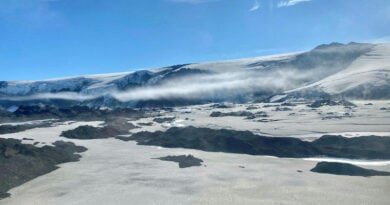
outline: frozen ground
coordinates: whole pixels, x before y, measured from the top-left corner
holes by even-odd
[[[54,204],[58,205],[113,204],[261,204],[388,204],[390,200],[390,177],[355,177],[321,174],[310,172],[319,159],[294,159],[207,152],[185,149],[168,149],[151,146],[140,146],[131,141],[127,142],[115,139],[81,140],[67,139],[59,136],[62,131],[76,128],[81,125],[99,126],[104,122],[67,122],[57,123],[55,127],[37,128],[17,133],[0,135],[0,137],[21,139],[25,137],[35,139],[22,142],[29,143],[39,142],[38,147],[58,140],[71,141],[78,145],[85,146],[89,150],[83,153],[80,161],[62,164],[61,168],[37,178],[11,190],[11,197],[0,201],[0,205],[29,205]],[[227,112],[245,110],[250,105],[236,105],[231,108],[218,109],[205,105],[176,108],[174,112],[161,112],[162,117],[176,117],[175,121],[162,123],[153,122],[154,117],[145,118],[132,123],[154,123],[149,126],[143,126],[130,132],[164,130],[172,126],[192,126],[246,130],[274,136],[294,136],[310,140],[326,133],[337,133],[352,137],[368,134],[390,136],[390,112],[379,108],[390,107],[389,101],[372,101],[372,105],[365,105],[369,102],[353,102],[359,106],[351,109],[340,106],[326,106],[313,110],[305,105],[292,106],[290,111],[274,111],[277,107],[264,107],[265,104],[252,104],[260,108],[250,112],[266,111],[269,115],[268,119],[279,120],[271,122],[259,122],[241,117],[208,117],[212,111]],[[179,169],[176,163],[151,159],[172,155],[183,155],[190,154],[203,160],[205,166]],[[354,161],[343,159],[347,162],[371,169],[390,171],[390,161]],[[321,119],[325,116],[330,115],[344,116],[346,112],[352,116],[339,119]],[[335,159],[320,159],[329,161]]]

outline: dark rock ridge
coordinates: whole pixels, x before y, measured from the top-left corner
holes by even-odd
[[[292,109],[288,107],[276,107],[275,111],[292,111]]]
[[[234,153],[256,155],[264,155],[293,158],[312,157],[324,156],[359,159],[390,159],[390,137],[369,136],[365,137],[347,138],[339,136],[324,136],[312,142],[303,141],[296,138],[288,137],[267,137],[254,134],[248,131],[239,131],[223,129],[218,130],[206,128],[198,128],[190,126],[182,128],[171,128],[164,132],[160,131],[154,132],[142,132],[136,133],[128,138],[117,138],[125,141],[134,140],[140,145],[149,145],[160,146],[170,148],[183,148],[196,149],[205,151]]]
[[[0,96],[26,96],[38,93],[46,93],[51,92],[49,93],[70,92],[80,92],[85,88],[95,83],[100,82],[89,78],[81,77],[75,77],[77,78],[72,78],[56,80],[42,81],[38,81],[30,83],[24,83],[20,85],[15,86],[10,92],[6,88],[10,85],[6,82],[2,81],[2,84],[0,81]]]
[[[69,142],[58,141],[52,144],[55,146],[44,146],[39,148],[29,144],[22,144],[20,140],[12,139],[6,139],[0,138],[0,198],[8,197],[9,195],[7,191],[28,181],[52,171],[58,168],[57,164],[68,162],[78,161],[81,156],[75,153],[83,152],[88,149],[74,144]]]
[[[120,90],[127,90],[133,88],[144,86],[155,85],[159,85],[175,78],[201,74],[205,74],[209,73],[206,71],[195,69],[188,69],[184,67],[190,64],[184,64],[180,65],[176,65],[164,68],[161,72],[153,72],[146,70],[137,71],[127,75],[117,80],[111,82],[112,85]]]
[[[120,122],[121,120],[116,119],[115,121],[111,121],[109,122],[103,127],[81,126],[77,127],[76,129],[65,131],[62,132],[61,136],[71,139],[81,139],[85,140],[90,139],[101,139],[114,137],[118,135],[123,135],[128,134],[130,129],[133,129],[137,127],[133,125],[133,124],[125,122]]]
[[[35,105],[29,106],[23,105],[18,107],[18,109],[14,112],[10,112],[4,111],[0,112],[0,122],[7,122],[24,121],[40,119],[49,119],[72,120],[92,121],[99,120],[106,120],[114,118],[123,117],[136,119],[142,117],[145,111],[128,108],[124,108],[106,109],[105,110],[92,108],[85,106],[60,107],[50,106]]]
[[[52,123],[48,122],[44,122],[46,123],[33,124],[29,124],[13,125],[0,125],[0,134],[4,134],[13,133],[21,132],[26,130],[36,128],[47,127],[51,126]]]
[[[324,106],[332,106],[341,105],[347,107],[356,107],[356,105],[351,102],[347,101],[348,100],[333,101],[329,99],[320,99],[322,100],[317,100],[308,106],[312,108],[318,108]]]
[[[222,109],[229,108],[230,108],[234,105],[222,103],[216,103],[218,104],[214,104],[209,107],[214,108]]]
[[[162,123],[171,122],[176,119],[174,118],[176,117],[166,117],[164,118],[154,118],[153,121],[158,123]]]
[[[334,162],[319,162],[311,171],[313,172],[327,174],[341,175],[354,176],[361,176],[365,177],[378,176],[390,176],[390,172],[379,171],[375,170],[362,168],[351,164]]]
[[[223,117],[228,116],[241,117],[245,117],[252,116],[253,114],[252,112],[244,111],[230,112],[222,113],[224,112],[215,111],[210,114],[210,117]]]
[[[268,117],[267,113],[263,111],[258,112],[254,113],[248,111],[244,111],[228,112],[223,112],[215,111],[210,114],[210,117],[224,117],[228,116],[237,117],[246,117],[246,119],[254,119],[260,117]]]
[[[341,136],[329,135],[325,135],[311,143],[319,149],[322,154],[332,157],[346,158],[357,159],[361,158],[370,159],[390,159],[390,137],[370,136],[363,136],[359,137],[347,138]]]
[[[164,161],[168,161],[177,162],[179,166],[179,168],[186,168],[194,166],[201,166],[203,161],[203,160],[200,159],[195,157],[192,155],[181,155],[177,156],[167,156],[165,157],[155,158]]]
[[[80,126],[75,129],[62,132],[61,136],[71,139],[84,139],[82,140],[91,139],[101,139],[113,137],[120,134],[120,132],[114,128],[112,127],[100,127],[84,126]]]

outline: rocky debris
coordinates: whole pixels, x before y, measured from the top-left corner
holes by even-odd
[[[75,153],[83,152],[87,150],[85,147],[77,146],[71,142],[58,141],[53,143],[54,146],[48,146],[46,145],[40,148],[30,144],[22,144],[20,140],[12,139],[6,139],[0,138],[0,198],[8,197],[10,195],[6,192],[12,188],[20,185],[39,176],[46,174],[58,168],[57,164],[68,162],[78,161],[81,156]]]
[[[61,136],[71,139],[101,139],[115,137],[118,135],[122,135],[129,134],[129,130],[134,129],[139,127],[133,125],[132,123],[128,123],[126,118],[116,118],[110,121],[107,121],[103,127],[96,127],[85,125],[87,126],[80,126],[75,129],[62,132]]]
[[[338,105],[337,102],[329,100],[318,100],[309,105],[308,106],[312,108],[318,108],[324,106],[333,106]]]
[[[214,108],[222,109],[227,108],[231,108],[234,106],[232,104],[224,103],[219,104],[221,103],[216,103],[218,104],[214,104],[209,107]]]
[[[0,116],[3,117],[8,117],[12,116],[12,112],[10,112],[4,109],[0,108]]]
[[[277,111],[292,111],[292,109],[288,107],[278,107],[274,110]]]
[[[318,173],[329,174],[339,175],[356,176],[370,177],[373,176],[390,176],[390,172],[378,171],[375,170],[362,168],[351,164],[334,162],[319,162],[314,168],[310,170],[310,171]]]
[[[259,108],[256,106],[249,106],[245,109],[248,110],[255,110]]]
[[[137,124],[137,125],[142,126],[152,126],[153,124],[153,122],[140,122],[138,123]]]
[[[161,123],[168,123],[173,121],[174,119],[175,121],[175,117],[167,117],[163,118],[157,118],[153,119],[154,122]]]
[[[154,159],[158,159],[164,161],[168,161],[177,162],[179,166],[179,168],[186,168],[194,166],[202,166],[202,164],[203,160],[200,159],[195,157],[192,155],[181,155],[177,156],[169,156],[157,158]]]
[[[49,106],[39,105],[24,105],[19,107],[14,113],[8,112],[0,112],[0,122],[6,122],[25,121],[41,119],[49,119],[72,120],[93,121],[100,120],[104,120],[121,117],[127,118],[136,119],[140,118],[144,116],[144,111],[128,108],[101,109],[90,108],[86,106],[60,107]]]
[[[271,122],[278,121],[280,120],[270,119],[261,119],[259,120],[256,121],[258,122],[266,123]]]
[[[36,128],[47,127],[51,126],[52,123],[50,122],[43,122],[45,123],[29,124],[11,125],[0,125],[0,134],[4,134],[13,133],[21,132],[26,130]]]
[[[224,117],[228,116],[241,117],[248,117],[253,115],[253,113],[252,112],[244,111],[229,112],[223,113],[224,112],[215,111],[210,114],[210,117]]]
[[[269,117],[267,113],[263,111],[259,111],[261,112],[257,112],[251,115],[246,117],[246,119],[253,119],[260,118]]]
[[[283,103],[279,106],[291,107],[295,107],[296,105],[296,104],[288,102],[284,102],[286,103]]]
[[[390,159],[390,137],[373,136],[365,136],[349,138],[343,137],[339,135],[325,135],[311,143],[317,147],[320,151],[324,155],[331,157],[343,158],[356,159]]]
[[[321,99],[323,100],[318,100],[309,105],[308,106],[312,108],[318,108],[324,106],[334,106],[341,105],[347,107],[357,107],[356,105],[351,102],[347,101],[348,100],[333,101],[329,99]]]
[[[321,112],[318,113],[321,115],[323,115],[321,119],[324,120],[338,119],[349,118],[353,116],[351,113],[342,113],[332,112],[328,112],[324,114]]]
[[[261,117],[268,117],[267,113],[263,111],[261,111],[254,113],[248,111],[244,111],[228,112],[222,113],[224,112],[215,111],[210,114],[210,117],[224,117],[228,116],[235,117],[247,117],[244,119],[253,119]]]
[[[279,105],[275,104],[267,104],[262,107],[264,108],[275,107],[279,107]]]

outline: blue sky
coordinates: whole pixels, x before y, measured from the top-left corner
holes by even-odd
[[[184,63],[231,59],[305,50],[323,43],[337,42],[364,41],[388,40],[390,35],[390,0],[384,0],[175,0],[0,0],[0,80],[27,80],[79,75],[127,71],[135,69],[158,67]]]

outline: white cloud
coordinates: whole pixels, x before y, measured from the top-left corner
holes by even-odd
[[[55,26],[60,25],[63,21],[62,15],[55,9],[54,9],[52,5],[61,0],[0,0],[0,19],[4,19],[8,21],[12,21],[12,23],[17,23],[30,26]]]
[[[262,72],[245,70],[247,71],[241,71],[210,74],[202,74],[186,77],[171,80],[159,85],[134,88],[124,91],[112,89],[101,90],[99,93],[91,93],[93,94],[71,92],[49,93],[40,93],[35,95],[0,98],[0,99],[5,100],[21,101],[26,100],[52,99],[75,100],[82,101],[95,99],[101,97],[110,96],[122,102],[144,100],[173,99],[177,98],[186,99],[218,99],[244,95],[264,90],[270,91],[283,90],[288,90],[296,88],[296,83],[302,79],[306,78],[312,74],[308,72],[304,73],[292,70],[266,73]]]
[[[168,99],[180,98],[187,99],[201,99],[206,98],[211,99],[220,97],[237,96],[263,90],[271,91],[274,90],[287,90],[296,87],[296,82],[306,77],[311,74],[303,73],[291,70],[289,71],[266,73],[253,71],[237,72],[230,72],[214,74],[199,75],[177,79],[170,81],[158,86],[142,87],[125,91],[114,92],[110,93],[116,99],[123,102],[130,101],[145,100]]]
[[[280,8],[281,7],[286,7],[293,6],[300,3],[306,2],[310,2],[312,0],[286,0],[284,1],[280,1],[277,6]]]
[[[255,11],[259,9],[260,8],[260,4],[259,4],[258,0],[255,0],[254,5],[252,7],[249,11]]]

